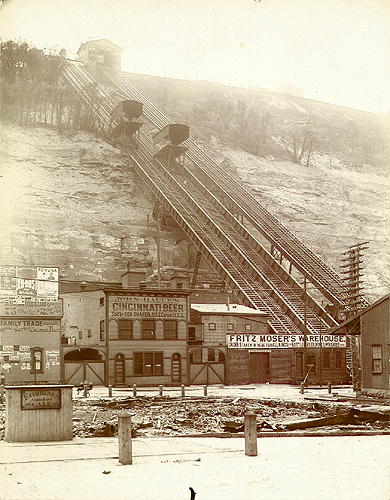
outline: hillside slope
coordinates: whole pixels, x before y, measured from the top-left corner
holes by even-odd
[[[291,230],[335,269],[339,269],[340,254],[353,244],[368,240],[370,247],[366,254],[365,282],[367,297],[372,300],[388,292],[390,280],[389,229],[390,216],[389,163],[389,118],[300,98],[274,94],[258,89],[241,89],[203,82],[190,82],[139,75],[126,74],[133,84],[175,121],[191,125],[191,136],[250,191]],[[156,228],[152,217],[153,200],[137,182],[119,150],[88,132],[58,132],[53,128],[29,127],[3,124],[1,134],[1,237],[0,262],[4,264],[59,265],[63,277],[70,279],[118,280],[129,262],[131,267],[156,269]],[[161,236],[161,263],[168,266],[191,267],[195,252],[180,230],[164,230]],[[314,144],[309,158],[303,157],[302,165],[288,160],[289,139],[293,131],[309,132]]]

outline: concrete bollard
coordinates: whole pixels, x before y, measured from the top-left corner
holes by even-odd
[[[328,382],[328,393],[331,394],[332,392],[331,382]]]
[[[244,420],[245,436],[245,455],[250,456],[257,456],[258,453],[257,448],[257,432],[256,413],[250,411],[245,414]]]
[[[183,383],[181,386],[181,397],[185,397],[185,387]]]
[[[109,385],[108,388],[108,396],[111,397],[112,397],[112,385]]]
[[[132,464],[132,429],[131,416],[118,416],[118,435],[119,457],[119,462],[124,465]]]
[[[161,384],[159,387],[159,396],[163,396],[163,387]]]
[[[208,385],[204,386],[204,396],[207,396],[207,386]]]
[[[133,397],[136,397],[137,395],[137,385],[135,384],[133,384]]]

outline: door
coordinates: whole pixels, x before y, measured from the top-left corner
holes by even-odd
[[[177,353],[176,353],[172,355],[172,368],[171,372],[172,384],[180,384],[181,380],[181,356]]]
[[[265,383],[269,381],[270,371],[270,353],[266,352],[249,352],[249,383]]]
[[[295,355],[296,367],[296,380],[297,382],[302,381],[304,377],[303,370],[303,352],[299,351],[297,351]]]
[[[115,385],[124,385],[125,383],[125,359],[123,354],[116,354],[115,359],[114,367],[115,381]]]

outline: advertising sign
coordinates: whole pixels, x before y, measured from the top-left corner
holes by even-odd
[[[139,319],[141,318],[186,319],[186,299],[180,297],[158,296],[121,296],[109,296],[109,314],[110,318],[130,318]]]
[[[61,389],[21,389],[21,410],[57,409],[61,409]]]
[[[21,298],[25,297],[37,300],[58,300],[58,283],[59,275],[57,267],[45,267],[39,266],[35,267],[13,266],[1,266],[0,271],[0,296],[6,298]]]
[[[16,320],[12,319],[0,319],[0,332],[7,332],[18,333],[27,331],[33,333],[60,333],[60,322],[57,320],[26,320],[20,319]],[[19,345],[17,350],[15,347],[17,346],[12,346],[14,351],[19,350]],[[25,346],[22,346],[20,350],[26,350]]]
[[[227,336],[226,341],[229,348],[247,349],[254,348],[304,348],[304,335],[279,335],[271,334],[267,335],[251,334],[232,334]],[[321,344],[323,348],[346,348],[346,337],[344,336],[322,334],[320,340],[320,335],[306,335],[306,346],[309,348],[318,348]]]
[[[40,301],[32,300],[29,298],[25,298],[21,301],[20,299],[14,299],[8,298],[0,302],[0,316],[30,317],[33,316],[37,317],[42,316],[62,317],[62,299],[55,301]]]

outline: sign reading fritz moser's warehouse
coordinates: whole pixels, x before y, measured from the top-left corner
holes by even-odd
[[[280,335],[238,334],[231,334],[227,336],[227,346],[230,348],[240,348],[244,349],[251,348],[302,348],[304,345],[304,335]],[[319,335],[307,335],[306,341],[307,343],[307,347],[321,347],[344,348],[346,347],[346,340],[345,336],[333,335],[321,335],[321,340]]]

